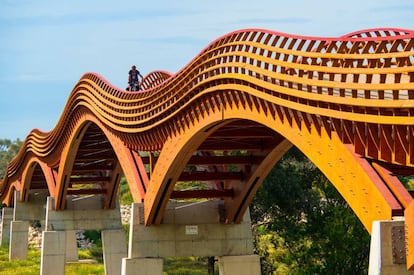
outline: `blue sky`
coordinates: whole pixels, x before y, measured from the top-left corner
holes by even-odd
[[[261,28],[293,34],[316,36],[337,36],[363,29],[381,27],[390,27],[414,29],[414,2],[410,0],[350,0],[346,1],[318,0],[310,1],[302,0],[280,1],[274,0],[258,1],[244,0],[232,1],[220,0],[198,1],[191,0],[169,1],[154,0],[150,1],[77,0],[65,1],[39,0],[0,0],[0,139],[23,140],[32,129],[36,128],[47,132],[54,128],[62,112],[70,91],[85,72],[97,72],[114,85],[122,88],[126,87],[127,73],[131,65],[135,64],[143,75],[155,70],[164,70],[175,73],[182,68],[206,46],[215,39],[229,32],[245,28]]]

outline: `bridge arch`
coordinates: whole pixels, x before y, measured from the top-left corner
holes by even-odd
[[[18,181],[14,181],[8,185],[8,189],[4,192],[4,199],[2,200],[2,204],[10,207],[11,206],[14,204],[14,194],[15,190],[20,190],[20,184]]]
[[[133,195],[134,201],[142,201],[145,194],[148,178],[141,158],[137,152],[129,149],[119,137],[113,133],[98,119],[95,116],[88,114],[79,119],[69,140],[63,150],[58,172],[59,178],[55,193],[55,209],[64,209],[66,196],[71,194],[75,195],[100,194],[104,195],[104,208],[114,208],[117,191],[122,175],[125,175],[131,191]],[[71,188],[76,184],[77,186],[84,185],[90,185],[79,189]],[[96,184],[98,187],[90,186],[92,182]]]
[[[45,163],[36,157],[31,157],[22,173],[20,194],[19,201],[27,201],[29,197],[29,193],[32,191],[47,190],[49,194],[55,194],[56,182],[55,183],[56,175],[56,171],[55,171]]]
[[[161,151],[150,181],[149,187],[145,200],[145,217],[147,225],[160,223],[165,206],[174,193],[174,185],[180,179],[180,175],[186,165],[195,153],[201,149],[208,139],[216,133],[237,122],[247,121],[274,131],[273,142],[270,142],[261,156],[262,158],[258,164],[252,167],[248,177],[242,180],[238,184],[230,184],[232,194],[231,198],[226,197],[226,219],[228,223],[239,222],[257,190],[270,170],[291,146],[295,146],[305,154],[326,176],[349,204],[366,228],[370,233],[372,221],[389,218],[402,208],[390,192],[381,182],[379,177],[370,165],[369,161],[353,152],[353,147],[344,143],[336,134],[329,129],[329,124],[307,124],[305,119],[300,118],[306,114],[299,112],[293,115],[286,111],[276,112],[277,107],[263,100],[258,100],[256,104],[245,105],[237,104],[227,104],[224,108],[212,110],[209,115],[193,120],[192,125],[181,131],[169,137]],[[221,150],[232,150],[223,146]],[[238,129],[241,132],[250,130],[246,129]]]

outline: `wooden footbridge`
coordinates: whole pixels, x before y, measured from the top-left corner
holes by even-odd
[[[68,196],[99,196],[103,198],[102,209],[115,208],[119,183],[122,177],[126,178],[135,202],[143,205],[143,222],[147,227],[162,224],[168,202],[180,199],[202,199],[224,202],[220,208],[221,222],[228,224],[237,224],[241,222],[256,192],[270,170],[291,146],[296,146],[324,173],[348,203],[368,231],[372,234],[374,221],[403,219],[406,251],[400,252],[406,260],[406,269],[414,268],[414,206],[412,193],[404,187],[397,176],[414,174],[414,30],[390,29],[363,30],[335,38],[299,36],[259,29],[249,29],[232,32],[212,42],[176,74],[160,71],[151,72],[143,80],[141,92],[128,92],[113,86],[97,73],[86,73],[73,88],[58,123],[49,133],[35,129],[27,136],[19,153],[10,163],[0,186],[0,198],[5,205],[11,207],[18,201],[22,203],[29,202],[32,194],[42,191],[53,197],[52,209],[59,212],[66,209]],[[178,190],[177,182],[203,182],[190,190]]]

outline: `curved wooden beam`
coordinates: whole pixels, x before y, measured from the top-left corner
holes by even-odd
[[[177,180],[193,178],[182,170],[195,166],[197,170],[203,165],[191,165],[196,156],[220,157],[219,153],[242,151],[248,156],[262,159],[260,163],[237,164],[241,177],[240,181],[230,174],[226,163],[209,164],[208,173],[221,165],[224,179],[206,182],[217,186],[204,194],[220,196],[238,207],[229,206],[229,219],[237,221],[254,193],[260,182],[254,176],[257,171],[266,172],[274,160],[266,160],[265,153],[271,154],[281,140],[287,140],[301,150],[322,170],[350,204],[368,230],[373,219],[387,218],[411,205],[409,198],[389,191],[384,182],[387,178],[378,176],[371,163],[380,162],[403,168],[406,173],[414,174],[414,54],[414,32],[410,30],[387,28],[363,30],[333,38],[300,36],[259,29],[238,30],[218,38],[204,49],[180,71],[173,75],[163,71],[152,71],[143,81],[144,91],[137,93],[125,91],[110,84],[96,73],[84,74],[73,89],[57,124],[49,133],[36,129],[30,132],[17,156],[10,163],[0,185],[0,198],[5,203],[11,203],[10,194],[12,189],[29,191],[30,166],[34,157],[41,164],[52,196],[56,197],[56,209],[63,209],[65,198],[75,172],[76,183],[80,180],[99,181],[100,188],[81,191],[106,195],[106,207],[111,207],[121,170],[126,176],[136,202],[144,200],[146,224],[159,223],[162,218],[162,209],[173,193]],[[75,165],[81,157],[86,158],[91,147],[102,153],[107,166],[95,166],[93,177],[83,175],[80,167]],[[92,128],[100,133],[99,142],[85,144],[84,137]],[[141,152],[150,156],[149,171],[141,156]],[[187,193],[200,197],[202,192]],[[236,191],[238,182],[244,187]],[[246,134],[237,134],[237,127]],[[204,178],[211,179],[211,175],[204,174]],[[82,192],[70,189],[72,193]]]

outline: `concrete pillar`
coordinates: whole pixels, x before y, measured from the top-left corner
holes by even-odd
[[[253,254],[253,239],[249,211],[246,211],[241,224],[221,224],[221,217],[223,202],[215,201],[208,201],[196,203],[186,203],[170,202],[166,208],[162,224],[155,226],[144,226],[144,204],[132,204],[131,222],[130,227],[128,258],[122,261],[122,275],[138,274],[133,272],[137,267],[148,268],[143,274],[163,274],[154,272],[162,272],[162,262],[159,258],[170,257],[207,256],[221,256],[221,264],[222,274],[239,274],[260,275],[260,264],[259,257]],[[150,266],[145,267],[146,263]]]
[[[25,221],[13,221],[11,222],[10,233],[9,258],[9,260],[18,259],[27,259],[28,242],[29,222]]]
[[[5,207],[3,208],[2,209],[2,218],[0,226],[0,244],[1,246],[8,245],[10,242],[10,226],[11,222],[13,219],[13,208]]]
[[[19,192],[15,191],[14,196],[14,220],[19,220],[30,221],[37,220],[41,221],[45,219],[45,205],[48,193],[46,192],[32,193],[28,195],[28,201],[20,201]]]
[[[157,226],[146,226],[143,222],[143,204],[133,204],[132,208],[131,219],[128,258],[150,258],[201,256],[217,256],[240,255],[249,255],[253,254],[253,239],[251,229],[250,217],[248,211],[240,224],[226,224],[220,223],[219,209],[220,203],[216,201],[210,201],[206,202],[193,204],[183,203],[169,203],[164,216],[163,223]]]
[[[163,273],[163,260],[160,258],[125,258],[123,259],[122,260],[122,268],[121,275],[145,275],[149,274],[154,275],[162,275]]]
[[[122,228],[118,230],[103,230],[101,233],[103,251],[103,255],[105,270],[105,275],[119,275],[121,271],[121,267],[122,259],[123,258],[127,257],[127,249],[125,232]],[[152,273],[145,273],[148,274],[154,274]]]
[[[261,275],[260,259],[258,255],[242,255],[240,256],[224,256],[218,257],[219,273],[221,275]]]
[[[125,233],[122,227],[119,205],[117,204],[115,209],[103,209],[103,196],[96,196],[81,198],[67,196],[66,209],[63,211],[54,211],[54,197],[47,197],[45,228],[42,247],[42,263],[41,261],[42,274],[52,274],[50,272],[56,269],[59,272],[54,274],[63,274],[65,262],[70,261],[78,261],[78,256],[76,242],[76,230],[102,230],[103,254],[106,274],[120,274],[122,258],[127,256],[127,248],[126,244]],[[59,245],[53,244],[59,241]]]
[[[78,251],[77,244],[76,231],[74,230],[69,230],[64,232],[66,232],[66,262],[74,262],[78,261]]]
[[[66,244],[66,231],[44,231],[42,234],[42,247],[41,256],[40,275],[49,275],[51,274],[56,275],[65,275],[65,266]]]
[[[397,274],[401,275],[408,274],[414,274],[414,271],[406,271],[406,260],[404,224],[404,220],[389,220],[385,221],[374,221],[372,226],[369,266],[368,275],[378,275]]]
[[[112,209],[102,209],[102,196],[96,196],[85,198],[75,200],[68,196],[67,201],[67,208],[63,211],[57,211],[53,209],[53,205],[54,197],[47,197],[46,216],[46,221],[45,230],[57,231],[78,230],[112,229],[118,229],[122,228],[121,217],[119,207]]]

